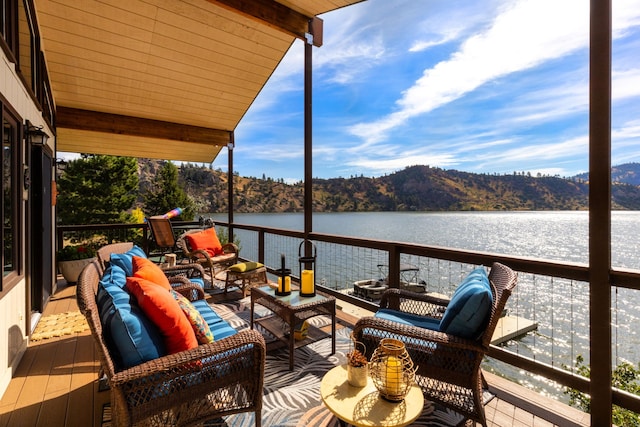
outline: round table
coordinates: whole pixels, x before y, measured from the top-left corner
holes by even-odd
[[[424,399],[421,389],[414,384],[405,398],[402,402],[395,403],[387,401],[380,396],[370,377],[365,387],[352,387],[347,380],[347,368],[345,364],[331,369],[322,379],[320,389],[321,397],[324,403],[331,412],[342,421],[360,427],[378,426],[383,427],[400,427],[408,425],[417,419],[423,411]]]

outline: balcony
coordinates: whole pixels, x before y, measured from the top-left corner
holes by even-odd
[[[0,426],[92,426],[107,426],[110,415],[108,409],[109,391],[100,391],[99,376],[100,367],[90,332],[86,330],[79,333],[57,337],[31,343],[0,404]],[[487,373],[487,378],[496,397],[486,407],[489,426],[589,426],[589,415],[511,383],[493,374]],[[78,310],[75,300],[75,286],[69,285],[60,277],[57,291],[42,316]],[[354,317],[339,310],[338,316],[340,325],[352,326]]]
[[[491,425],[589,425],[589,415],[544,396],[545,386],[554,388],[557,394],[564,386],[586,391],[590,388],[588,379],[574,375],[568,368],[578,353],[589,354],[589,337],[574,338],[571,324],[584,320],[557,307],[546,307],[540,301],[535,289],[543,287],[549,288],[557,299],[569,299],[570,305],[583,304],[587,293],[588,270],[586,266],[495,254],[455,250],[400,242],[378,241],[313,233],[308,237],[313,240],[322,256],[323,290],[338,297],[340,325],[351,327],[360,314],[375,310],[375,303],[355,297],[342,289],[345,284],[366,276],[376,263],[385,262],[391,271],[399,271],[400,262],[416,264],[429,273],[427,283],[441,293],[450,293],[464,273],[474,265],[488,265],[494,261],[503,262],[518,271],[519,283],[506,308],[516,317],[538,319],[538,332],[530,335],[528,341],[518,337],[502,344],[492,346],[489,359],[484,367],[491,389],[496,396],[486,408]],[[72,425],[80,414],[97,425],[102,415],[102,403],[108,402],[108,393],[97,391],[97,365],[88,331],[73,336],[32,344],[2,402],[4,421],[10,411],[38,418],[39,411],[58,405],[62,408],[54,412],[65,418],[65,411],[73,415],[66,425]],[[241,257],[262,262],[273,272],[272,266],[278,266],[281,253],[285,253],[295,275],[298,247],[304,236],[302,232],[238,224],[218,224],[218,228],[230,233],[241,241]],[[145,225],[119,225],[104,231],[105,226],[59,227],[59,240],[68,239],[72,235],[79,239],[94,233],[99,229],[108,234],[111,241],[126,240],[125,235],[138,234],[142,246],[148,244]],[[44,313],[75,310],[74,288],[62,284]],[[618,291],[635,292],[640,275],[634,271],[613,271],[612,276]],[[638,398],[612,388],[615,403],[638,413]],[[45,353],[60,355],[52,360],[40,360]],[[391,274],[389,286],[397,286],[397,276]],[[198,227],[198,223],[180,223],[179,227]],[[615,327],[626,323],[622,317],[616,317]],[[504,378],[517,378],[526,388]],[[90,400],[94,403],[92,412],[83,402]],[[545,347],[551,349],[546,357],[541,350]],[[346,261],[357,257],[358,263]]]

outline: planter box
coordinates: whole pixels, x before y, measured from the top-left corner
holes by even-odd
[[[69,283],[76,283],[81,272],[84,267],[91,262],[97,258],[94,257],[80,260],[60,261],[58,263],[58,267],[59,271],[63,276],[65,280]]]

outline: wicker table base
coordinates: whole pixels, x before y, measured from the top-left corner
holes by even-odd
[[[294,349],[308,344],[328,335],[323,331],[310,325],[307,339],[295,341],[293,331],[296,325],[310,318],[321,315],[330,315],[332,323],[331,329],[332,349],[331,355],[335,353],[336,307],[334,297],[318,293],[312,297],[301,297],[298,290],[293,290],[289,296],[277,296],[274,289],[269,286],[253,287],[251,294],[251,329],[255,328],[253,323],[258,323],[271,334],[281,341],[289,345],[289,369],[293,371],[294,355]],[[256,303],[265,307],[272,311],[273,315],[254,320],[254,307]]]
[[[253,270],[242,272],[227,270],[225,271],[226,275],[225,280],[225,287],[224,292],[227,293],[229,287],[237,286],[241,289],[243,296],[254,287],[258,286],[262,286],[268,283],[267,275],[265,267],[260,267]]]

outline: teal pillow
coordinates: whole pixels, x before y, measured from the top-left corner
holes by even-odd
[[[493,297],[488,277],[484,267],[479,267],[471,272],[458,287],[454,293],[441,320],[439,330],[446,333],[470,339],[476,339],[480,337],[487,325],[490,315],[493,302]]]
[[[133,275],[132,257],[135,256],[147,258],[145,252],[139,247],[134,245],[133,248],[126,252],[121,254],[115,253],[110,254],[110,265],[116,265],[124,270],[127,277],[132,277]]]
[[[151,322],[137,305],[134,298],[125,290],[126,276],[124,270],[116,265],[111,265],[105,272],[100,282],[96,299],[106,344],[115,362],[121,367],[126,368],[160,357],[166,353],[162,337],[156,326]]]

